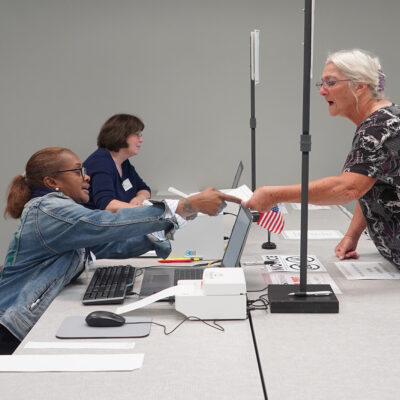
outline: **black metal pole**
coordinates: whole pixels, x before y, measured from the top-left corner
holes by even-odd
[[[304,31],[304,54],[303,95],[303,116],[302,133],[300,136],[300,149],[302,153],[301,205],[301,225],[300,248],[300,285],[269,284],[268,289],[268,293],[269,305],[271,313],[279,312],[290,313],[335,313],[339,312],[339,303],[330,285],[326,284],[315,284],[307,285],[307,244],[308,222],[308,197],[309,153],[311,150],[311,138],[309,134],[310,100],[311,61],[312,53],[312,0],[305,0]],[[326,296],[319,297],[315,292],[329,292]]]
[[[307,292],[307,256],[308,222],[308,193],[309,171],[309,153],[311,150],[311,137],[309,133],[310,105],[310,86],[312,31],[312,0],[305,0],[304,33],[304,56],[303,79],[303,109],[302,132],[300,143],[300,150],[302,153],[302,168],[301,191],[301,226],[300,249],[300,292]]]

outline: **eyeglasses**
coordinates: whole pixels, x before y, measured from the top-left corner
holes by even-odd
[[[74,171],[80,171],[81,176],[83,177],[81,178],[85,178],[85,176],[87,172],[86,168],[84,167],[80,167],[82,168],[69,169],[65,170],[55,171],[58,173]]]
[[[142,132],[135,132],[131,134],[134,135],[139,138],[142,138],[143,136]]]
[[[337,79],[330,79],[326,80],[321,80],[321,82],[317,82],[315,85],[319,90],[322,86],[326,89],[328,89],[336,85],[336,83],[341,82],[347,81],[351,81],[351,79],[335,80]]]

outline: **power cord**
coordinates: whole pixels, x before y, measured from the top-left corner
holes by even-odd
[[[266,294],[262,295],[257,299],[255,300],[248,300],[247,305],[247,309],[248,311],[259,310],[268,310],[269,306],[269,301],[264,297],[268,295]],[[257,305],[257,303],[261,303],[261,305]]]
[[[152,322],[128,322],[124,324],[147,324],[149,323],[162,327],[165,335],[169,335],[171,334],[181,326],[184,322],[188,320],[193,321],[199,321],[212,328],[220,331],[223,332],[226,330],[214,320],[212,325],[204,320],[194,316],[189,316],[185,318],[177,325],[171,331],[167,332],[167,328],[165,325],[151,321]]]
[[[231,215],[237,217],[237,214],[232,213],[228,212],[223,212],[223,215]]]
[[[127,288],[126,297],[139,296],[139,293],[131,291],[132,287],[133,288],[135,280],[142,275],[143,275],[144,271],[144,268],[135,268],[135,279],[133,282],[133,284],[127,286]]]
[[[268,292],[259,296],[257,299],[253,300],[247,300],[247,311],[260,310],[268,310],[269,307]],[[259,290],[247,291],[250,292],[257,292],[264,291],[268,290],[268,286],[264,288]],[[259,306],[258,303],[262,303]]]
[[[261,289],[253,290],[247,290],[248,293],[253,292],[262,292],[267,290],[268,288],[268,286],[265,287]]]
[[[143,276],[144,270],[144,268],[136,268],[135,273],[135,280],[138,276],[139,278],[142,274]]]

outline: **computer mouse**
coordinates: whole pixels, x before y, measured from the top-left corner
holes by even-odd
[[[94,327],[116,327],[121,326],[125,323],[125,319],[123,316],[107,311],[94,311],[87,315],[85,320],[88,325]]]

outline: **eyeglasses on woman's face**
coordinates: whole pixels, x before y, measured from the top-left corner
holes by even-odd
[[[351,79],[345,79],[339,80],[332,78],[328,78],[330,79],[322,80],[321,81],[316,83],[315,85],[318,89],[318,90],[322,88],[320,87],[324,87],[326,89],[328,89],[334,87],[338,82],[351,81]]]
[[[75,171],[79,171],[79,172],[83,179],[84,178],[85,178],[87,171],[85,167],[80,167],[82,168],[77,168],[64,170],[56,171],[58,173],[68,172]]]

